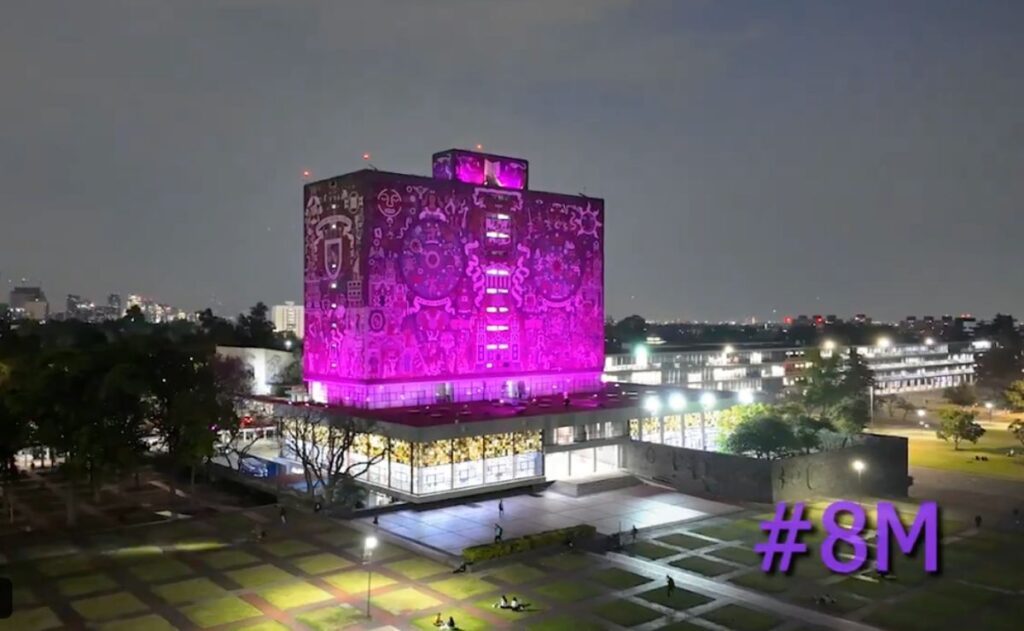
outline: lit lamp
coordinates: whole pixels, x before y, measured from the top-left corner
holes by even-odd
[[[836,344],[834,340],[826,340],[823,344],[823,346],[825,350],[832,351],[836,348]]]
[[[993,411],[994,405],[992,402],[986,402],[985,404],[985,408],[986,408],[988,412],[988,417],[990,421],[992,418]]]
[[[700,400],[702,406],[706,409],[710,409],[714,407],[716,403],[716,397],[714,393],[706,392],[701,395]]]
[[[673,411],[678,412],[684,410],[686,406],[686,400],[682,393],[675,392],[670,395],[668,400],[669,406]]]
[[[739,403],[746,405],[754,403],[754,392],[749,389],[743,389],[739,391],[738,396]]]
[[[734,352],[734,347],[731,345],[726,345],[723,349],[724,354],[730,354]]]
[[[866,465],[863,461],[858,459],[853,461],[851,465],[853,469],[858,475],[858,485],[861,485],[862,475],[863,471],[866,469]]]
[[[373,536],[367,536],[364,542],[364,562],[367,566],[367,590],[366,615],[368,619],[371,617],[370,606],[371,590],[372,568],[369,564],[373,551],[377,546],[378,542],[377,538]]]
[[[927,346],[931,346],[935,344],[935,342],[934,338],[930,337],[929,337],[925,339],[925,343]]]
[[[916,413],[919,418],[923,418],[926,414],[926,411],[923,409],[918,409],[917,408]]]
[[[886,337],[880,337],[877,342],[877,346],[880,348],[886,348],[890,347],[892,343],[890,338]]]
[[[657,415],[661,408],[661,403],[660,399],[656,396],[653,395],[646,398],[644,404],[644,409],[648,412],[653,416]]]

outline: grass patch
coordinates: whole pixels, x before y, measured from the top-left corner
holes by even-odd
[[[46,559],[35,562],[35,569],[40,573],[48,577],[52,577],[65,576],[85,572],[94,568],[94,565],[89,557],[84,555],[66,556]]]
[[[280,623],[273,621],[266,621],[234,628],[234,631],[291,631],[291,627],[286,626]],[[328,629],[333,628],[341,628],[340,626],[338,627],[328,627]]]
[[[714,542],[701,538],[686,534],[679,533],[676,533],[656,538],[655,541],[667,544],[673,546],[690,550],[699,549],[710,545],[714,545]]]
[[[267,552],[272,555],[280,557],[287,557],[311,553],[317,549],[308,543],[293,539],[286,539],[263,544],[260,547]]]
[[[91,621],[102,621],[120,617],[130,614],[148,610],[148,607],[132,594],[123,591],[114,594],[83,599],[72,602],[72,607],[84,618]]]
[[[1024,573],[1019,564],[1011,564],[985,563],[968,572],[963,578],[968,581],[1004,590],[1017,591],[1024,589]]]
[[[278,609],[287,610],[333,599],[331,594],[315,586],[305,582],[298,582],[270,587],[256,593]]]
[[[0,621],[0,628],[10,629],[14,631],[46,631],[50,629],[64,628],[63,622],[48,606],[29,609],[16,609],[10,618]]]
[[[412,580],[417,580],[445,572],[450,572],[451,570],[448,566],[420,557],[415,557],[388,563],[383,567],[401,575]]]
[[[567,552],[543,558],[538,562],[542,565],[552,569],[564,571],[577,571],[591,566],[594,563],[584,554]]]
[[[201,601],[209,598],[226,596],[228,592],[208,578],[195,578],[153,587],[152,591],[169,603],[176,605]]]
[[[117,621],[105,624],[100,627],[100,631],[178,631],[176,627],[159,615],[152,614],[121,621]]]
[[[402,588],[376,596],[372,600],[372,605],[385,610],[393,614],[398,615],[413,611],[417,611],[429,608],[435,608],[442,604],[438,600],[413,588]]]
[[[687,621],[678,621],[666,626],[659,627],[657,631],[708,631],[708,628],[704,626],[700,626]],[[804,631],[802,627],[800,631]]]
[[[569,628],[575,631],[606,631],[604,626],[577,616],[562,615],[557,617],[551,618],[531,624],[526,628],[530,631],[564,631]]]
[[[355,545],[361,541],[361,534],[354,531],[343,527],[338,527],[331,530],[313,535],[313,538],[326,544],[331,546],[342,547],[349,547]]]
[[[315,575],[340,570],[353,565],[351,561],[337,555],[329,553],[321,553],[297,558],[291,562],[306,573]]]
[[[62,579],[57,582],[57,589],[63,596],[72,598],[98,592],[111,590],[118,587],[118,583],[105,574],[98,573]]]
[[[690,571],[706,576],[717,576],[724,573],[735,570],[734,566],[700,556],[690,556],[673,562],[669,565],[685,570]]]
[[[639,597],[649,602],[654,603],[679,611],[688,609],[711,602],[712,598],[678,587],[669,595],[666,587],[659,587],[645,592],[639,595]]]
[[[742,541],[746,542],[763,539],[764,533],[760,528],[758,521],[752,520],[737,520],[722,524],[697,529],[693,531],[700,535],[724,541]]]
[[[839,582],[834,585],[835,589],[842,590],[872,600],[884,599],[903,591],[905,588],[895,581],[891,580],[884,580],[865,577],[850,577]]]
[[[655,560],[678,554],[678,551],[670,548],[647,541],[639,541],[625,547],[626,552],[634,556],[640,556],[651,560]]]
[[[293,580],[297,577],[275,566],[264,564],[258,566],[230,571],[225,574],[244,588],[255,588],[274,583]]]
[[[758,591],[768,593],[782,593],[792,588],[797,584],[797,580],[792,576],[781,574],[769,574],[757,569],[727,580],[737,585]]]
[[[456,600],[461,600],[489,592],[497,590],[497,586],[483,579],[471,576],[461,576],[435,581],[427,584],[430,588]]]
[[[368,585],[368,576],[366,571],[362,570],[351,570],[335,574],[322,577],[322,579],[331,585],[349,594],[361,593],[365,593]],[[395,580],[376,572],[372,576],[372,583],[371,588],[374,590],[386,587],[395,584]]]
[[[606,586],[615,589],[627,589],[650,582],[650,579],[616,567],[611,567],[595,572],[588,577]]]
[[[604,592],[601,590],[583,581],[577,580],[564,580],[535,587],[533,591],[541,595],[550,600],[555,600],[561,602],[573,602],[591,598]]]
[[[163,551],[160,547],[151,545],[138,545],[117,548],[110,550],[105,553],[116,561],[124,563],[137,563],[148,559],[157,558],[163,555]]]
[[[455,610],[453,611],[446,611],[443,615],[443,620],[446,622],[449,616],[453,618],[456,624],[456,629],[463,631],[483,631],[487,629],[491,629],[492,625],[483,620],[475,617],[463,610]],[[412,622],[413,626],[424,631],[436,631],[437,627],[434,626],[436,618],[436,613],[416,619]]]
[[[761,555],[748,548],[731,546],[715,550],[707,553],[707,555],[720,559],[733,562],[744,566],[759,565],[762,559]]]
[[[496,595],[479,600],[474,603],[475,607],[490,612],[499,618],[509,621],[519,621],[528,616],[534,615],[548,611],[551,608],[533,599],[528,599],[524,598],[521,603],[525,608],[515,611],[508,609],[503,609],[495,606],[500,597]]]
[[[262,616],[262,612],[254,606],[235,596],[229,596],[221,599],[211,600],[181,608],[181,612],[199,627],[206,628],[231,623]]]
[[[733,604],[729,604],[702,615],[701,618],[727,627],[735,631],[767,631],[778,625],[782,621],[774,615]]]
[[[139,579],[147,583],[155,583],[181,577],[193,575],[193,570],[182,562],[171,559],[162,559],[160,560],[131,567],[128,570]]]
[[[540,570],[522,563],[514,563],[498,568],[490,572],[486,577],[497,579],[512,585],[518,585],[538,579],[546,575],[546,573]]]
[[[297,615],[296,619],[315,631],[334,631],[357,623],[365,619],[365,612],[346,604],[341,604],[308,611]]]
[[[257,557],[240,550],[224,550],[201,555],[198,558],[208,565],[216,569],[226,569],[239,567],[252,564],[260,561]]]
[[[604,619],[624,627],[632,627],[661,618],[663,614],[628,600],[623,599],[608,602],[596,607],[592,610],[594,614]]]

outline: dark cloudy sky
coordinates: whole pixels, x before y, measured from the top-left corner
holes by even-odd
[[[365,2],[281,0],[35,0],[3,2],[0,11],[0,270],[3,284],[26,275],[62,304],[65,293],[139,292],[192,309],[211,304],[230,314],[258,300],[301,299],[301,171],[323,177],[360,168],[364,150],[381,169],[427,174],[433,150],[482,143],[487,150],[529,158],[534,188],[602,196],[607,201],[607,310],[618,318],[637,311],[653,318],[728,319],[802,313],[871,314],[1024,312],[1024,2],[833,2],[634,0],[369,0]]]

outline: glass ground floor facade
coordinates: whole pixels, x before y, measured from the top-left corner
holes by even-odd
[[[631,440],[702,450],[719,451],[720,433],[718,425],[719,411],[704,411],[696,413],[669,415],[629,420],[629,431]]]

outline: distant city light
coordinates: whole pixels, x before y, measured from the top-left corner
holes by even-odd
[[[686,399],[682,393],[674,392],[669,396],[668,403],[671,410],[676,412],[684,410],[686,406]]]
[[[739,391],[738,399],[741,404],[750,404],[754,402],[754,392],[749,389],[744,389]]]
[[[886,337],[880,337],[877,342],[877,346],[881,348],[887,348],[891,346],[892,342],[890,338]]]
[[[831,340],[825,340],[823,344],[824,349],[830,351],[834,350],[836,348],[836,344],[835,341],[830,339]]]
[[[661,403],[660,399],[656,396],[651,395],[647,397],[644,402],[644,409],[652,415],[656,415],[660,411],[661,407]]]
[[[715,406],[717,399],[714,393],[706,392],[701,395],[700,400],[703,407],[707,408],[711,408]]]

